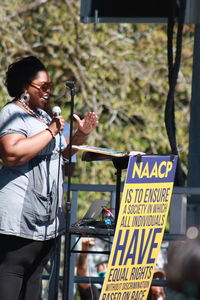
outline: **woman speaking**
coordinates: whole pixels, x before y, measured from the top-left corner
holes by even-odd
[[[7,300],[36,300],[39,296],[40,281],[43,269],[49,258],[57,240],[65,229],[65,223],[62,198],[62,176],[58,177],[58,171],[62,171],[62,156],[68,158],[69,146],[61,133],[65,122],[62,116],[56,116],[52,118],[44,111],[49,101],[52,84],[46,69],[42,62],[32,55],[20,59],[10,65],[6,73],[6,86],[9,94],[13,99],[4,106],[0,113],[0,155],[4,165],[0,171],[0,298]],[[72,143],[78,145],[84,143],[86,136],[95,129],[98,124],[97,116],[93,112],[89,112],[82,121],[76,114],[75,117],[78,124],[78,128],[73,135]]]

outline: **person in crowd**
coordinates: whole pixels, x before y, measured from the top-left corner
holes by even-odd
[[[82,238],[82,244],[81,251],[84,251],[79,254],[77,261],[77,276],[81,276],[86,277],[90,276],[90,267],[88,259],[88,251],[90,251],[95,245],[95,238]],[[102,289],[97,288],[96,285],[89,283],[78,283],[78,289],[80,297],[81,300],[98,300],[100,296],[101,290]],[[147,299],[150,300],[165,300],[166,298],[164,287],[160,286],[151,286],[150,289]],[[96,265],[96,271],[98,276],[103,278],[105,277],[108,266],[108,256],[107,259],[101,257],[100,256],[99,261]],[[163,270],[157,269],[156,268],[153,278],[156,279],[165,279],[165,274]]]
[[[81,276],[85,277],[86,276],[90,276],[89,265],[88,258],[88,254],[87,252],[91,250],[91,248],[95,246],[95,239],[93,238],[82,238],[82,246],[81,250],[84,251],[80,253],[77,260],[77,276]],[[89,283],[78,283],[78,289],[80,297],[81,300],[88,300],[92,299],[94,300],[98,300],[100,296],[101,289],[97,288],[97,286],[93,284]],[[106,271],[107,271],[108,261],[101,258],[97,264],[96,267],[96,271],[98,276],[101,277],[105,277]]]
[[[5,82],[9,95],[13,98],[0,110],[0,156],[3,162],[3,166],[0,170],[0,286],[0,298],[8,300],[33,300],[38,299],[43,268],[47,262],[58,240],[65,229],[65,220],[62,199],[62,189],[63,177],[61,173],[63,157],[67,159],[69,155],[69,146],[61,132],[63,131],[65,122],[62,116],[56,116],[52,118],[45,112],[44,108],[49,100],[52,86],[46,67],[39,59],[33,56],[27,56],[17,60],[9,66],[6,75]],[[82,119],[74,115],[77,122],[78,128],[73,134],[72,143],[79,145],[85,142],[86,136],[94,130],[99,123],[95,112],[90,112]]]
[[[148,300],[164,300],[166,299],[165,288],[162,286],[154,285],[156,286],[151,285],[147,299]],[[162,269],[158,269],[156,268],[153,275],[153,279],[160,280],[160,279],[164,280],[165,278],[165,273]]]
[[[166,266],[166,278],[168,286],[172,290],[169,292],[176,291],[177,295],[173,296],[173,299],[179,299],[196,300],[200,299],[200,271],[199,273],[200,267],[200,238],[194,239],[187,239],[183,241],[177,241],[172,244],[168,251],[168,262]]]

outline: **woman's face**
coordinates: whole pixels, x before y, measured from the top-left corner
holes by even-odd
[[[28,102],[30,108],[33,109],[37,107],[38,108],[44,109],[47,104],[49,100],[52,84],[50,81],[48,74],[46,71],[39,71],[36,76],[32,82],[26,89],[27,93],[28,92],[30,96],[29,104]]]

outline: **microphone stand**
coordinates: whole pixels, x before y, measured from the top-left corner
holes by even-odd
[[[71,208],[70,196],[71,180],[71,165],[72,145],[72,141],[73,123],[74,103],[74,97],[76,93],[75,84],[75,82],[71,81],[67,81],[66,85],[70,90],[71,98],[71,102],[70,123],[70,127],[69,148],[69,153],[68,174],[68,186],[67,191],[66,212],[66,222],[65,235],[64,256],[64,266],[63,283],[63,287],[62,300],[66,300],[68,299],[69,289],[69,279],[70,253],[70,235],[69,230],[70,226]]]

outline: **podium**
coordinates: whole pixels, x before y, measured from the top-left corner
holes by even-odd
[[[84,152],[82,156],[82,160],[85,161],[103,161],[107,160],[108,161],[112,161],[114,166],[116,170],[116,190],[115,209],[115,225],[117,222],[118,215],[119,211],[120,203],[121,183],[121,180],[122,170],[127,168],[129,160],[129,155],[124,155],[120,157],[109,155],[91,152]]]
[[[114,236],[108,267],[102,290],[100,299],[104,299],[108,293],[112,292],[113,294],[120,293],[124,295],[129,292],[134,297],[138,295],[146,298],[151,283],[156,260],[163,236],[171,199],[175,170],[176,169],[177,157],[173,155],[129,155],[128,153],[122,156],[106,155],[99,153],[93,153],[85,150],[82,157],[82,161],[101,161],[108,160],[112,162],[116,170],[116,196],[115,203],[116,207],[115,222],[115,228],[75,228],[71,226],[69,231],[69,235],[75,234],[80,236],[84,234],[91,236]],[[137,278],[134,278],[134,273],[142,267],[151,273],[146,272],[146,277],[140,279],[140,284],[145,284],[143,291],[144,295],[140,295],[141,291],[135,288],[137,284]],[[127,173],[121,201],[120,202],[121,184],[121,174],[123,169],[127,169]],[[112,281],[113,269],[120,274],[124,274],[118,282]],[[130,283],[130,290],[126,291],[126,282]],[[70,250],[67,254],[70,261]]]
[[[116,169],[116,187],[115,210],[115,220],[114,224],[116,225],[119,211],[120,204],[121,182],[121,178],[122,170],[127,168],[129,159],[129,154],[124,154],[120,157],[98,153],[90,152],[85,150],[82,155],[82,160],[90,162],[93,161],[111,161]],[[65,253],[68,267],[70,264],[70,256],[73,251],[73,253],[80,252],[74,250],[76,243],[71,248],[71,236],[74,235],[78,236],[79,238],[84,235],[97,237],[99,238],[112,237],[114,236],[115,228],[111,227],[104,228],[85,226],[70,226],[68,234],[69,236],[69,247],[70,251],[67,253]],[[70,273],[68,272],[65,279],[65,284],[69,286],[70,278]],[[64,300],[70,300],[68,292]],[[92,278],[97,284],[99,279],[100,278]],[[110,252],[108,253],[98,252],[105,254],[110,254]],[[79,280],[75,277],[76,282]],[[101,281],[102,283],[102,278]]]

